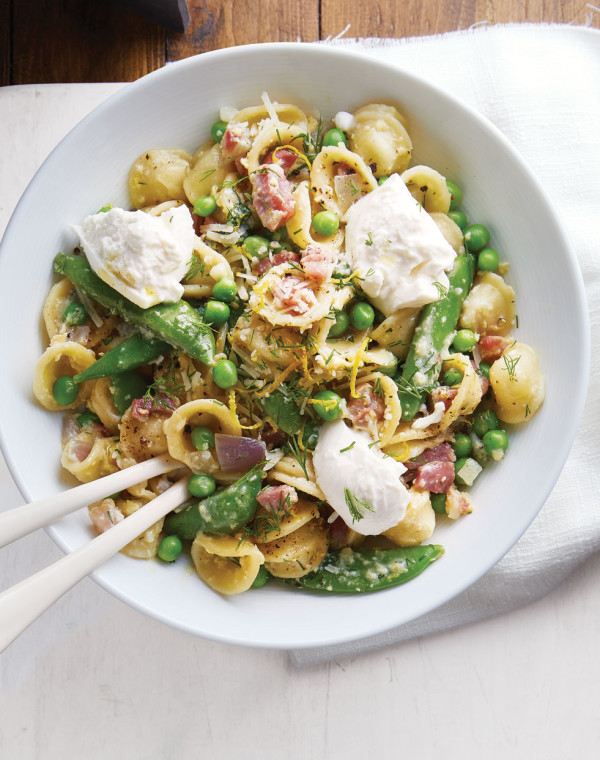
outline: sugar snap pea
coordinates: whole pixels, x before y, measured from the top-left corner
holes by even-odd
[[[300,429],[302,425],[302,417],[298,405],[290,393],[289,389],[283,382],[279,387],[267,396],[257,400],[265,413],[272,421],[276,427],[291,435],[296,434]]]
[[[470,254],[466,253],[456,257],[454,265],[448,276],[449,287],[439,300],[425,306],[422,310],[400,378],[397,380],[403,420],[412,420],[423,402],[428,390],[434,386],[441,369],[442,361],[441,354],[444,348],[448,346],[451,334],[455,331],[463,303],[471,288],[475,269],[474,257]]]
[[[58,253],[55,258],[54,265],[55,271],[65,276],[77,287],[112,313],[116,314],[126,321],[134,324],[155,338],[162,340],[209,366],[214,365],[214,340],[211,329],[191,306],[182,300],[172,303],[163,303],[143,309],[134,304],[100,279],[93,271],[84,257],[73,254]]]
[[[144,337],[139,333],[131,336],[110,350],[86,369],[72,377],[77,383],[118,374],[141,366],[172,350],[172,346],[165,341]]]
[[[181,511],[170,515],[165,520],[164,529],[167,534],[176,535],[183,539],[194,539],[198,531],[230,535],[242,527],[254,517],[258,506],[256,498],[260,490],[263,472],[260,467],[255,467],[231,485],[199,502],[195,502]]]
[[[361,593],[380,590],[409,581],[424,570],[445,551],[441,545],[425,545],[401,548],[366,550],[356,550],[346,548],[328,553],[317,570],[313,571],[302,577],[287,581],[288,584],[326,592],[341,593]]]

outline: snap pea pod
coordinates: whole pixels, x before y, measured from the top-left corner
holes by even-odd
[[[348,548],[328,553],[317,570],[313,571],[302,577],[285,581],[289,585],[299,586],[319,591],[335,593],[362,593],[380,590],[409,581],[424,570],[445,551],[441,545],[425,545],[401,548],[366,550],[353,550]]]
[[[441,352],[448,344],[451,334],[455,331],[463,303],[472,286],[475,266],[473,257],[469,252],[456,257],[454,265],[448,277],[449,285],[447,292],[437,301],[426,305],[423,309],[413,337],[407,358],[401,376],[397,382],[399,387],[399,396],[402,408],[402,419],[406,421],[413,419],[424,400],[428,390],[434,385],[440,372],[442,363]]]
[[[282,384],[268,396],[258,399],[259,404],[267,416],[272,420],[276,427],[282,430],[289,435],[294,435],[299,431],[302,425],[302,419],[299,408],[295,400],[291,396],[286,384]]]
[[[258,506],[256,498],[260,490],[263,473],[262,469],[257,467],[247,473],[233,484],[197,503],[192,504],[181,511],[170,515],[165,520],[164,529],[166,533],[184,539],[194,539],[198,531],[230,535],[242,527],[254,517]]]
[[[78,383],[93,379],[115,375],[141,366],[172,350],[172,346],[165,341],[142,337],[139,333],[131,336],[102,356],[86,369],[74,376],[73,380]]]
[[[172,303],[163,303],[143,309],[130,301],[100,279],[93,271],[84,257],[73,254],[58,253],[54,262],[55,271],[65,276],[76,286],[112,313],[116,314],[126,321],[134,324],[155,337],[184,352],[192,358],[196,359],[209,366],[214,366],[214,339],[210,327],[204,323],[196,311],[183,300]]]

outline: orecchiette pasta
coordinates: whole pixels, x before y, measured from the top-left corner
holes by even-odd
[[[490,369],[490,383],[494,394],[496,410],[500,419],[508,423],[518,423],[526,421],[538,411],[545,398],[545,384],[536,354],[530,346],[520,342],[514,342],[492,365]]]
[[[264,561],[263,555],[255,545],[236,536],[212,536],[207,534],[199,533],[192,544],[191,555],[197,574],[211,589],[225,595],[237,594],[248,590],[256,578],[259,570]]]

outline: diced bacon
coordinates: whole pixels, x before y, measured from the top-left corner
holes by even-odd
[[[414,482],[415,486],[420,489],[427,490],[434,493],[447,493],[454,480],[454,466],[452,462],[448,461],[432,461],[420,466],[417,471],[417,476]]]
[[[216,219],[214,216],[202,217],[193,213],[192,214],[192,218],[194,229],[196,235],[200,236],[206,231],[206,227],[211,224],[216,223]]]
[[[450,386],[440,386],[435,388],[431,391],[430,396],[433,406],[440,401],[444,403],[445,410],[447,411],[451,405],[458,392],[458,389]]]
[[[413,459],[402,463],[409,469],[417,469],[424,464],[434,462],[453,462],[457,459],[451,445],[447,442],[443,442],[434,447],[425,449],[417,456]]]
[[[297,154],[292,150],[284,146],[282,146],[274,149],[268,153],[264,160],[263,164],[276,164],[282,168],[285,175],[287,176],[295,164],[298,158]]]
[[[448,491],[446,497],[446,513],[450,519],[457,519],[462,516],[472,512],[472,503],[469,494],[459,491],[453,484]]]
[[[374,392],[373,388],[368,383],[357,385],[356,391],[360,398],[350,400],[347,404],[347,412],[348,416],[355,425],[367,425],[371,421],[379,421],[383,419],[386,407],[384,398]]]
[[[98,533],[102,533],[109,529],[114,525],[123,520],[124,516],[111,500],[107,499],[91,507],[89,511],[89,515],[93,525]]]
[[[163,392],[159,392],[154,396],[147,396],[143,398],[133,400],[131,407],[131,417],[140,420],[144,420],[148,418],[151,413],[156,413],[170,416],[180,403],[176,397],[169,396]]]
[[[491,363],[500,358],[505,350],[514,343],[514,339],[502,336],[490,335],[486,335],[481,337],[477,345],[482,361],[486,363]]]
[[[318,282],[323,282],[330,279],[336,262],[336,254],[332,249],[313,245],[309,245],[302,254],[301,265],[308,277]]]
[[[229,124],[223,136],[221,142],[221,148],[223,157],[229,159],[238,159],[246,155],[252,144],[249,129],[246,124]]]
[[[278,164],[262,165],[249,176],[253,190],[252,196],[254,207],[263,225],[272,232],[279,229],[293,216],[295,208],[295,202],[292,192],[292,186],[285,176],[282,168]]]
[[[245,159],[235,159],[235,163],[237,174],[241,177],[245,177],[248,175],[248,171]]]
[[[287,485],[268,486],[258,494],[257,499],[258,503],[265,509],[272,512],[279,510],[285,510],[298,501],[298,496],[294,487]]]
[[[299,277],[295,276],[286,276],[273,287],[273,294],[275,305],[280,309],[289,311],[293,315],[298,315],[305,314],[318,302],[312,290],[308,286],[307,282]]]
[[[291,263],[289,262],[299,263],[301,259],[299,255],[291,251],[284,250],[274,254],[272,260],[268,257],[261,260],[255,265],[254,270],[258,276],[262,276],[273,267],[285,263]]]

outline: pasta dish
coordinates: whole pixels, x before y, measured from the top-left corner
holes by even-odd
[[[178,148],[152,148],[135,159],[128,174],[130,208],[104,206],[72,228],[80,241],[72,252],[58,252],[53,265],[57,276],[42,311],[49,342],[35,369],[34,396],[46,410],[64,413],[61,465],[83,483],[168,453],[181,467],[88,506],[95,530],[105,531],[169,488],[174,479],[188,475],[189,500],[123,549],[131,557],[171,562],[189,551],[197,575],[215,592],[234,595],[277,579],[291,586],[327,592],[356,593],[378,590],[410,580],[444,552],[432,539],[437,522],[461,520],[475,508],[469,490],[484,469],[497,466],[508,450],[510,425],[529,422],[544,401],[544,381],[534,350],[516,338],[515,294],[505,279],[508,268],[486,225],[466,218],[461,187],[432,167],[413,164],[411,129],[398,107],[376,102],[325,120],[292,104],[275,103],[264,92],[260,104],[242,109],[224,108],[194,156]]]

